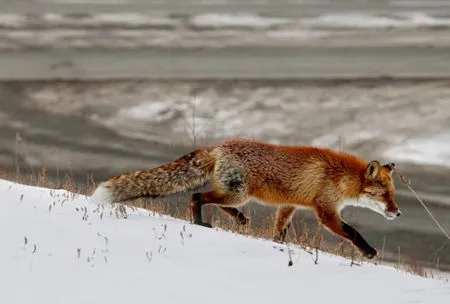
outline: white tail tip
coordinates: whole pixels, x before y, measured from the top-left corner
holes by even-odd
[[[105,182],[99,185],[89,199],[89,202],[98,205],[102,205],[111,204],[113,203],[114,195],[112,190],[108,187],[107,187]]]

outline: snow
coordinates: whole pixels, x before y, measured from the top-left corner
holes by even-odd
[[[173,118],[187,109],[187,104],[180,104],[175,101],[170,100],[166,100],[158,101],[157,100],[150,102],[143,102],[133,106],[121,108],[116,115],[126,120],[131,118],[132,119],[145,121],[149,119],[155,120],[157,122],[162,122]],[[170,104],[170,107],[167,105]]]
[[[169,27],[177,25],[177,21],[167,17],[155,14],[151,16],[148,16],[144,14],[136,13],[105,13],[89,15],[82,17],[78,16],[76,17],[72,17],[65,15],[53,13],[47,13],[40,16],[42,23],[54,26],[70,26],[79,28],[85,26],[95,26],[99,27],[104,26],[110,26],[127,27],[131,26],[136,27]]]
[[[404,161],[409,161],[417,163],[436,165],[448,166],[448,160],[450,157],[450,133],[443,133],[425,138],[412,139],[401,145],[392,147],[385,152],[385,156],[392,159]]]
[[[414,13],[409,13],[399,14],[396,16],[379,16],[371,14],[358,13],[344,14],[325,14],[312,18],[302,20],[301,24],[313,27],[323,27],[350,28],[373,29],[398,28],[408,28],[431,27],[450,27],[450,18],[440,18],[420,12],[416,12]]]
[[[322,108],[328,111],[340,109],[340,114],[336,110],[332,115],[338,119],[325,119],[334,121],[333,128],[324,128],[323,116],[319,107],[309,109],[307,104],[300,104],[297,100],[289,101],[291,93],[286,90],[280,93],[286,101],[273,98],[262,89],[258,89],[243,103],[241,99],[230,97],[226,100],[228,106],[222,106],[216,102],[220,98],[213,95],[198,96],[194,101],[181,98],[174,98],[159,100],[143,100],[134,105],[125,105],[105,121],[105,125],[127,137],[150,139],[154,136],[151,132],[152,127],[166,124],[171,126],[170,130],[175,134],[185,135],[191,129],[201,130],[202,137],[207,132],[207,138],[217,140],[229,137],[242,136],[257,137],[276,144],[307,144],[338,149],[342,146],[347,149],[351,147],[374,146],[374,157],[384,157],[386,161],[408,162],[437,165],[448,167],[450,158],[450,132],[441,131],[449,116],[446,111],[437,111],[441,104],[428,104],[429,108],[418,111],[398,107],[395,111],[388,107],[382,108],[377,116],[370,116],[362,103],[353,107],[348,100],[343,111],[341,101],[332,104],[330,110],[324,104]],[[309,137],[288,143],[289,138],[296,138],[299,129]],[[357,111],[358,115],[345,120],[344,116],[346,111]],[[402,120],[396,119],[402,110]],[[372,130],[374,125],[380,126],[376,131]],[[195,111],[190,103],[196,103]],[[422,114],[425,110],[432,114]],[[432,120],[435,125],[426,123]],[[242,115],[242,113],[251,113],[251,115]],[[139,123],[130,124],[131,120]],[[196,125],[191,124],[194,118]],[[355,103],[360,102],[355,98]]]
[[[199,14],[195,16],[190,19],[190,24],[196,27],[203,28],[203,27],[210,28],[218,28],[233,27],[250,28],[263,29],[272,28],[276,26],[285,25],[290,23],[289,19],[282,18],[278,18],[264,17],[253,14],[244,13],[234,14],[225,14],[209,13],[207,14]]]
[[[280,245],[264,240],[247,237],[221,230],[196,226],[184,221],[160,215],[144,210],[127,208],[128,218],[121,218],[108,208],[97,210],[86,196],[76,195],[63,191],[27,186],[0,180],[0,237],[2,244],[0,255],[0,285],[2,289],[0,296],[3,303],[84,303],[210,303],[269,303],[345,301],[345,303],[448,303],[450,296],[450,283],[440,280],[422,278],[390,267],[365,263],[360,267],[350,267],[349,260],[320,252],[318,265],[314,264],[310,255],[301,249],[292,248],[294,265],[288,268],[287,251],[279,251]]]
[[[187,20],[171,15],[166,12],[159,12],[155,11],[150,14],[135,12],[105,13],[96,13],[79,16],[49,12],[41,15],[5,14],[0,13],[0,27],[15,28],[33,28],[37,25],[48,27],[71,27],[80,28],[88,26],[100,27],[104,26],[125,27],[133,27],[151,29],[158,29],[162,28],[174,30],[186,26],[198,29],[219,30],[246,30],[269,31],[270,35],[291,36],[299,38],[322,37],[337,30],[346,29],[370,30],[379,29],[450,28],[450,17],[420,12],[387,13],[382,15],[369,12],[337,13],[333,12],[309,16],[310,15],[300,16],[296,18],[287,18],[264,16],[252,13],[217,13],[211,12],[187,15]]]
[[[0,14],[0,27],[19,27],[23,26],[26,22],[26,18],[24,15],[18,14]]]

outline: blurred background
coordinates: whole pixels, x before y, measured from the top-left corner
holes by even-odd
[[[450,232],[450,2],[446,0],[238,0],[0,0],[0,169],[11,175],[19,168],[24,174],[35,174],[45,167],[50,178],[59,179],[69,173],[77,183],[85,183],[89,174],[97,182],[121,172],[155,166],[175,159],[194,148],[234,136],[248,136],[279,144],[300,145],[316,145],[349,151],[367,159],[396,162],[398,170],[407,177],[445,229]],[[360,209],[346,211],[347,219],[376,247],[385,249],[385,258],[395,262],[401,257],[428,268],[450,271],[450,245],[420,204],[397,178],[397,199],[404,215],[390,222],[372,212]],[[310,213],[299,211],[295,219],[296,230],[304,222],[315,225]]]

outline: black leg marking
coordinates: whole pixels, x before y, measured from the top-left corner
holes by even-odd
[[[374,257],[377,253],[377,251],[367,243],[367,241],[362,237],[360,233],[356,231],[353,227],[344,222],[342,222],[342,227],[343,231],[347,234],[348,238],[363,252],[364,256],[370,259]]]

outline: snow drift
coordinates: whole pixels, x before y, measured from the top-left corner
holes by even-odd
[[[389,267],[366,263],[359,267],[350,267],[350,261],[321,252],[318,265],[314,264],[309,253],[293,246],[292,251],[294,264],[289,268],[287,250],[280,251],[280,245],[265,240],[255,239],[220,230],[195,226],[183,221],[144,210],[126,207],[128,217],[118,216],[111,208],[99,209],[90,203],[87,197],[60,190],[53,190],[27,186],[0,180],[0,237],[2,248],[0,252],[0,274],[1,298],[3,303],[84,303],[222,303],[276,303],[345,301],[345,303],[450,303],[450,284],[440,280],[423,278]]]

